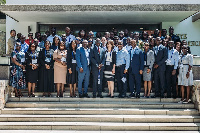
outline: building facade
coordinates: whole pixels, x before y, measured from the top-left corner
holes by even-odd
[[[11,29],[15,29],[17,33],[21,33],[27,36],[29,31],[30,32],[34,33],[38,31],[43,33],[48,30],[52,27],[57,27],[58,33],[61,34],[66,26],[70,26],[75,34],[81,29],[91,30],[95,32],[100,32],[111,31],[113,27],[123,31],[126,27],[130,31],[136,31],[160,29],[167,29],[171,26],[173,26],[176,34],[180,36],[181,40],[186,40],[191,47],[192,54],[200,56],[200,21],[199,19],[200,1],[194,0],[189,1],[187,0],[167,0],[156,0],[152,1],[144,0],[139,1],[133,0],[122,0],[124,1],[116,0],[92,0],[94,1],[88,0],[55,0],[33,0],[29,1],[25,0],[7,0],[5,5],[1,6],[1,12],[7,15],[6,18],[6,27],[2,27],[1,29],[6,31],[6,39],[7,41],[10,35],[9,33]]]

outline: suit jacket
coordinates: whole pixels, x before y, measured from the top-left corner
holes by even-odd
[[[157,69],[161,71],[165,71],[166,67],[166,63],[165,62],[168,58],[168,52],[166,48],[166,47],[161,44],[160,45],[160,46],[156,55],[156,48],[155,47],[153,48],[155,57],[155,63],[158,64],[159,67]]]
[[[88,62],[86,56],[85,51],[83,47],[79,47],[78,49],[77,47],[76,54],[76,59],[77,67],[76,68],[78,72],[81,67],[82,67],[84,72],[85,71],[86,71],[88,66]]]
[[[72,50],[67,50],[67,67],[68,69],[72,68],[72,61],[73,57],[72,54]],[[76,60],[76,56],[74,56],[75,61]]]
[[[147,53],[147,64],[148,68],[150,68],[152,70],[154,62],[155,62],[155,58],[154,53],[152,50],[149,50]],[[144,51],[144,53],[145,53],[145,52]]]
[[[136,48],[133,54],[133,56],[130,64],[131,72],[134,74],[138,74],[141,69],[143,72],[144,68],[144,55],[141,49],[137,48]],[[132,50],[130,50],[129,54],[130,52],[130,57],[131,59]]]
[[[102,70],[104,70],[105,60],[105,52],[103,48],[99,47],[100,49],[100,55],[97,48],[95,44],[95,46],[91,48],[90,54],[90,58],[91,62],[92,70],[98,70],[98,67],[96,67],[100,65],[98,64],[103,64]]]

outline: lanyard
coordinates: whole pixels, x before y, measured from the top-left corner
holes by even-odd
[[[31,50],[32,58],[33,60],[33,54]],[[34,52],[35,58],[36,60],[36,54]]]
[[[174,53],[174,50],[171,55],[171,60]]]
[[[181,61],[182,64],[182,60],[185,55],[182,54]]]
[[[46,56],[46,48],[45,50],[45,58]],[[50,54],[50,59],[51,57],[51,52]]]
[[[75,57],[74,56],[74,52],[72,50],[72,54],[73,60]]]

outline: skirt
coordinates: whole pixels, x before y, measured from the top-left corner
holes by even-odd
[[[152,78],[151,73],[152,72],[147,73],[147,71],[148,67],[145,67],[143,73],[143,81],[151,81]]]
[[[59,83],[66,84],[66,77],[67,75],[66,76],[67,72],[67,68],[65,67],[61,67],[57,65],[54,65],[54,83]]]
[[[111,72],[113,71],[104,71],[104,76],[106,81],[114,81],[114,77],[116,75]]]

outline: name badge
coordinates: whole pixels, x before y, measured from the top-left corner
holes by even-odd
[[[21,58],[21,61],[22,63],[25,62],[25,58]]]
[[[32,59],[32,64],[37,64],[37,59]]]
[[[61,60],[62,62],[66,62],[66,58],[64,57],[62,57]]]
[[[124,84],[126,82],[126,78],[124,77],[121,79]]]
[[[110,65],[110,62],[108,61],[107,60],[106,65]]]
[[[147,65],[147,61],[144,61],[144,65]]]
[[[76,60],[72,59],[72,63],[76,63]]]
[[[46,56],[45,62],[50,62],[51,60],[51,58],[47,58]]]

